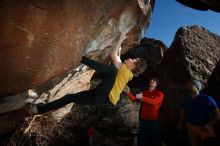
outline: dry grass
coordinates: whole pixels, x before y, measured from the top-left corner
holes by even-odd
[[[54,143],[59,143],[59,140],[63,141],[67,143],[74,143],[75,140],[85,138],[87,135],[86,130],[90,125],[95,123],[94,119],[95,115],[94,112],[94,107],[90,106],[83,107],[81,106],[77,106],[65,117],[59,122],[58,122],[54,119],[48,114],[44,115],[37,115],[33,117],[26,118],[26,122],[17,129],[12,136],[5,146],[42,146],[57,145]],[[94,117],[89,117],[89,113],[94,115]],[[82,133],[82,129],[84,130]],[[92,120],[93,122],[91,123]]]
[[[27,118],[25,123],[18,128],[11,137],[5,146],[54,146],[65,145],[84,146],[88,146],[88,140],[87,129],[90,127],[97,127],[96,138],[99,144],[95,146],[103,145],[104,146],[131,146],[128,144],[133,142],[133,137],[131,133],[129,135],[129,130],[136,125],[134,121],[133,117],[128,110],[132,107],[122,108],[125,106],[123,105],[117,107],[110,105],[104,105],[99,107],[93,106],[74,106],[70,113],[65,116],[62,120],[58,122],[49,115],[51,114],[41,115],[35,115],[37,116]],[[128,134],[125,136],[124,134]]]
[[[28,118],[26,119],[26,123],[18,129],[16,131],[12,136],[7,144],[7,146],[33,146],[44,146],[48,145],[52,142],[55,133],[61,133],[61,129],[57,128],[55,131],[55,127],[59,127],[58,125],[59,125],[56,121],[49,117],[37,115],[32,118]]]

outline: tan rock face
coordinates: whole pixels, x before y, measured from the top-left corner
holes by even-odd
[[[83,51],[86,47],[86,52],[99,49],[100,50],[104,49],[107,46],[113,46],[116,42],[121,31],[133,32],[128,36],[133,36],[128,38],[130,44],[139,40],[142,35],[140,34],[145,30],[152,11],[151,7],[146,7],[148,11],[145,16],[142,11],[144,10],[140,9],[138,1],[134,0],[72,0],[56,0],[52,1],[46,0],[35,0],[31,1],[25,0],[20,1],[8,0],[2,0],[0,3],[1,10],[0,17],[0,73],[0,97],[2,97],[19,93],[31,88],[41,85],[50,79],[78,66]],[[149,6],[153,5],[154,2]]]
[[[0,134],[13,130],[16,125],[8,124],[8,120],[12,123],[18,119],[22,121],[25,115],[15,111],[21,109],[26,103],[31,101],[37,103],[37,98],[49,101],[59,98],[67,94],[78,92],[89,89],[89,82],[94,72],[93,70],[88,70],[80,71],[79,68],[81,58],[83,53],[90,53],[91,57],[102,62],[108,60],[108,55],[117,42],[121,32],[127,32],[128,37],[123,43],[123,51],[124,53],[138,44],[144,33],[149,23],[154,5],[154,0],[146,4],[144,0],[52,0],[20,0],[16,1],[12,0],[2,0],[0,3],[0,65],[0,112],[5,118],[1,117],[0,126]],[[62,109],[53,115],[58,119],[62,118],[70,110]]]

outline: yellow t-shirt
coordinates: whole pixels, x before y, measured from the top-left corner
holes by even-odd
[[[120,95],[122,92],[124,88],[127,84],[129,80],[130,81],[133,77],[133,73],[129,70],[125,64],[122,64],[122,66],[118,71],[116,77],[115,82],[111,91],[109,95],[109,98],[111,102],[115,105],[116,105],[119,100],[120,96]]]

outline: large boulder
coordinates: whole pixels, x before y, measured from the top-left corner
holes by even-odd
[[[211,10],[218,12],[220,12],[220,1],[218,0],[175,0],[179,2],[180,2],[180,3],[192,8],[199,10],[206,11],[210,9]]]
[[[163,127],[167,128],[172,127],[176,124],[178,119],[179,111],[183,97],[187,94],[186,88],[186,84],[190,79],[194,79],[199,80],[206,86],[207,82],[220,59],[220,37],[215,34],[210,32],[204,28],[199,26],[190,26],[186,27],[181,27],[176,33],[174,40],[171,46],[166,53],[160,66],[159,71],[161,82],[160,87],[165,93],[165,97],[163,106],[161,114]]]
[[[22,1],[4,0],[0,2],[1,9],[0,18],[0,46],[1,50],[0,57],[0,82],[0,111],[1,115],[0,134],[11,131],[15,127],[13,123],[17,123],[15,117],[19,119],[24,118],[25,114],[18,114],[14,111],[22,108],[28,102],[36,103],[43,102],[48,102],[59,98],[65,95],[78,92],[89,89],[89,82],[94,72],[80,65],[82,54],[92,54],[92,58],[101,61],[105,61],[111,51],[104,48],[114,47],[117,42],[121,32],[127,32],[128,37],[123,43],[123,52],[131,49],[138,44],[149,24],[154,5],[154,0],[147,3],[143,0],[101,0],[97,1],[87,0],[57,0],[53,1],[47,0],[30,1],[26,0]],[[64,108],[52,114],[56,120],[61,120],[71,108],[69,104],[68,108]]]
[[[149,22],[151,15],[151,9],[150,7],[144,16],[143,13],[139,6],[139,3],[135,0],[115,0],[111,1],[107,0],[94,1],[82,0],[81,1],[59,0],[52,1],[46,0],[34,1],[22,0],[18,1],[8,0],[4,0],[0,2],[1,9],[0,20],[0,46],[1,50],[0,57],[1,58],[0,67],[0,97],[16,94],[41,85],[50,79],[68,71],[72,68],[76,68],[79,64],[83,50],[86,53],[93,50],[101,50],[108,46],[113,46],[117,41],[120,31],[129,31],[128,44],[137,43],[142,36]],[[150,6],[153,6],[154,2],[153,0]]]

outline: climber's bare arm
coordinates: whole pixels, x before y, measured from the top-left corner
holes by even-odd
[[[121,33],[120,38],[117,44],[116,45],[113,49],[111,53],[111,57],[114,65],[119,71],[120,67],[121,69],[122,63],[120,56],[121,48],[121,43],[122,43],[125,38],[126,40],[126,33]]]

